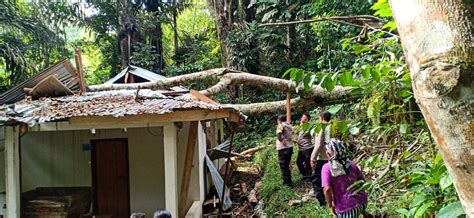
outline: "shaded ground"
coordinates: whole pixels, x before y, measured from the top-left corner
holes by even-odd
[[[233,211],[232,215],[241,216],[250,216],[254,215],[254,209],[255,203],[249,202],[248,196],[251,191],[255,188],[255,184],[261,179],[261,173],[256,167],[252,166],[247,167],[241,166],[236,169],[233,173],[229,186],[231,189],[231,199],[233,202],[232,211]]]

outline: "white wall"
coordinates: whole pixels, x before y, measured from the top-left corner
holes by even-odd
[[[4,148],[0,149],[0,192],[5,192],[6,187],[5,186],[5,170],[4,155],[4,151],[3,149]],[[0,206],[2,206],[1,204]]]
[[[5,192],[5,180],[4,155],[4,127],[0,127],[0,192]],[[4,206],[2,205],[0,205],[0,206]]]
[[[143,212],[151,216],[156,209],[165,207],[164,185],[163,150],[163,131],[161,127],[153,128],[129,128],[125,133],[121,129],[107,130],[96,130],[95,136],[88,131],[29,132],[21,138],[21,154],[22,192],[39,187],[80,186],[91,186],[92,182],[90,161],[91,153],[83,150],[83,144],[90,144],[90,140],[96,139],[119,138],[128,138],[130,185],[130,194],[131,212]]]

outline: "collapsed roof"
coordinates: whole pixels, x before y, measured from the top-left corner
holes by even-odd
[[[219,110],[223,109],[235,112],[232,108],[225,108],[221,105],[203,98],[200,98],[196,91],[180,91],[158,90],[142,89],[140,90],[120,90],[96,92],[87,92],[82,95],[75,95],[53,98],[43,98],[36,100],[25,99],[14,104],[0,106],[0,126],[5,125],[23,123],[32,126],[38,123],[66,120],[73,117],[100,116],[105,116],[120,117],[133,115],[154,114],[162,114],[171,113],[175,111],[190,110]]]
[[[68,94],[72,94],[80,92],[81,86],[81,79],[67,59],[63,59],[39,73],[26,80],[5,92],[0,95],[0,104],[9,104],[14,103],[24,98],[28,94],[36,97],[45,96],[58,96]]]

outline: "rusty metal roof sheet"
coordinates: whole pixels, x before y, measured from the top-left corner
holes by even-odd
[[[64,84],[68,88],[74,92],[78,92],[80,89],[78,80],[75,75],[76,75],[72,66],[67,59],[64,59],[51,66],[41,72],[24,81],[16,86],[5,92],[0,95],[0,104],[9,104],[14,103],[24,98],[26,95],[23,88],[30,88],[35,86],[39,82],[47,77],[52,75],[56,75],[58,80]]]
[[[194,110],[198,109],[213,110],[225,109],[222,105],[201,101],[189,93],[183,93],[177,96],[172,94],[168,91],[156,90],[143,89],[139,90],[120,90],[96,92],[89,92],[82,95],[77,95],[52,98],[42,98],[38,100],[29,100],[25,99],[14,104],[0,106],[0,126],[10,123],[24,123],[33,126],[37,123],[40,123],[63,120],[73,117],[98,116],[108,116],[119,117],[131,115],[148,114],[164,114],[179,110]]]

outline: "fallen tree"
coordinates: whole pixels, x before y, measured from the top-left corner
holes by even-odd
[[[252,87],[257,87],[263,90],[269,89],[285,93],[296,93],[300,96],[291,100],[293,110],[300,111],[313,107],[339,103],[348,102],[359,98],[360,96],[351,93],[352,88],[348,87],[337,86],[330,92],[320,86],[314,85],[310,91],[306,91],[301,87],[295,85],[295,83],[289,80],[247,73],[225,68],[218,68],[169,78],[159,81],[134,84],[106,84],[90,86],[88,91],[98,91],[128,89],[163,89],[194,82],[216,82],[206,89],[200,91],[201,95],[212,96],[225,91],[234,86],[243,84]],[[247,115],[270,113],[281,113],[285,111],[286,100],[280,100],[282,101],[263,102],[244,104],[228,104],[222,103],[227,107],[231,107],[236,109]]]

